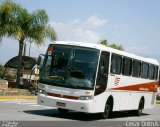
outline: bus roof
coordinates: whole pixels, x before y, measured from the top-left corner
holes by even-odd
[[[124,56],[138,60],[149,63],[154,64],[159,66],[159,62],[155,59],[142,57],[134,54],[133,53],[129,53],[124,51],[119,51],[121,50],[114,49],[110,47],[105,46],[105,45],[93,43],[80,42],[70,41],[55,41],[51,44],[55,44],[68,45],[76,46],[85,47],[97,49],[103,51],[107,51],[111,53],[113,53]]]

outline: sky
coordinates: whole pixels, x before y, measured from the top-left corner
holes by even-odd
[[[30,12],[32,12],[38,9],[45,9],[49,17],[49,22],[54,28],[57,34],[59,41],[80,41],[90,43],[98,43],[100,40],[105,39],[111,44],[114,43],[121,46],[128,52],[136,54],[141,56],[146,57],[154,58],[160,61],[160,0],[32,0],[34,1],[26,0],[15,0],[15,2],[20,3],[24,7]],[[18,55],[18,41],[14,39],[10,38],[4,37],[0,45],[0,63],[4,64],[11,58]],[[36,57],[40,54],[44,54],[45,53],[49,43],[53,43],[46,39],[45,43],[37,48],[33,43],[31,46],[31,56]],[[29,44],[30,43],[26,42],[27,46],[26,55],[29,55]]]

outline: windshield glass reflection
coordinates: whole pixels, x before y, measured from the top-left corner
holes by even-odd
[[[45,61],[42,69],[42,73],[40,78],[40,82],[52,85],[63,87],[73,88],[82,89],[93,89],[95,78],[96,71],[98,58],[99,52],[98,50],[89,48],[75,47],[64,46],[56,45],[51,45],[48,49]]]

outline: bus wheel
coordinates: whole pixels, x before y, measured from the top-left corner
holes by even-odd
[[[142,115],[142,111],[144,107],[144,103],[142,99],[140,101],[138,110],[136,110],[136,116],[141,116]]]
[[[105,106],[104,112],[102,114],[102,118],[105,119],[110,118],[111,117],[112,109],[112,105],[111,101],[107,101],[106,105]]]
[[[66,109],[58,108],[58,112],[61,114],[64,114],[68,112],[68,109]]]

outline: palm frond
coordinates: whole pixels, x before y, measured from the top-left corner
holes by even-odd
[[[39,25],[42,26],[47,24],[48,22],[48,15],[47,15],[45,10],[41,9],[43,10],[37,10],[32,13],[33,24],[35,25]]]
[[[42,10],[37,10],[31,13],[30,13],[24,8],[19,4],[15,3],[11,0],[7,0],[3,2],[2,3],[0,6],[0,29],[1,27],[0,34],[0,38],[3,38],[1,37],[6,36],[14,38],[18,40],[21,40],[22,38],[27,39],[33,40],[37,45],[41,45],[45,40],[45,38],[48,38],[52,40],[52,41],[57,39],[57,36],[55,31],[53,27],[52,26],[47,24],[49,19],[47,14],[45,10],[41,9]]]
[[[51,39],[52,41],[57,40],[57,35],[54,29],[51,25],[47,25],[45,28],[46,37]]]

